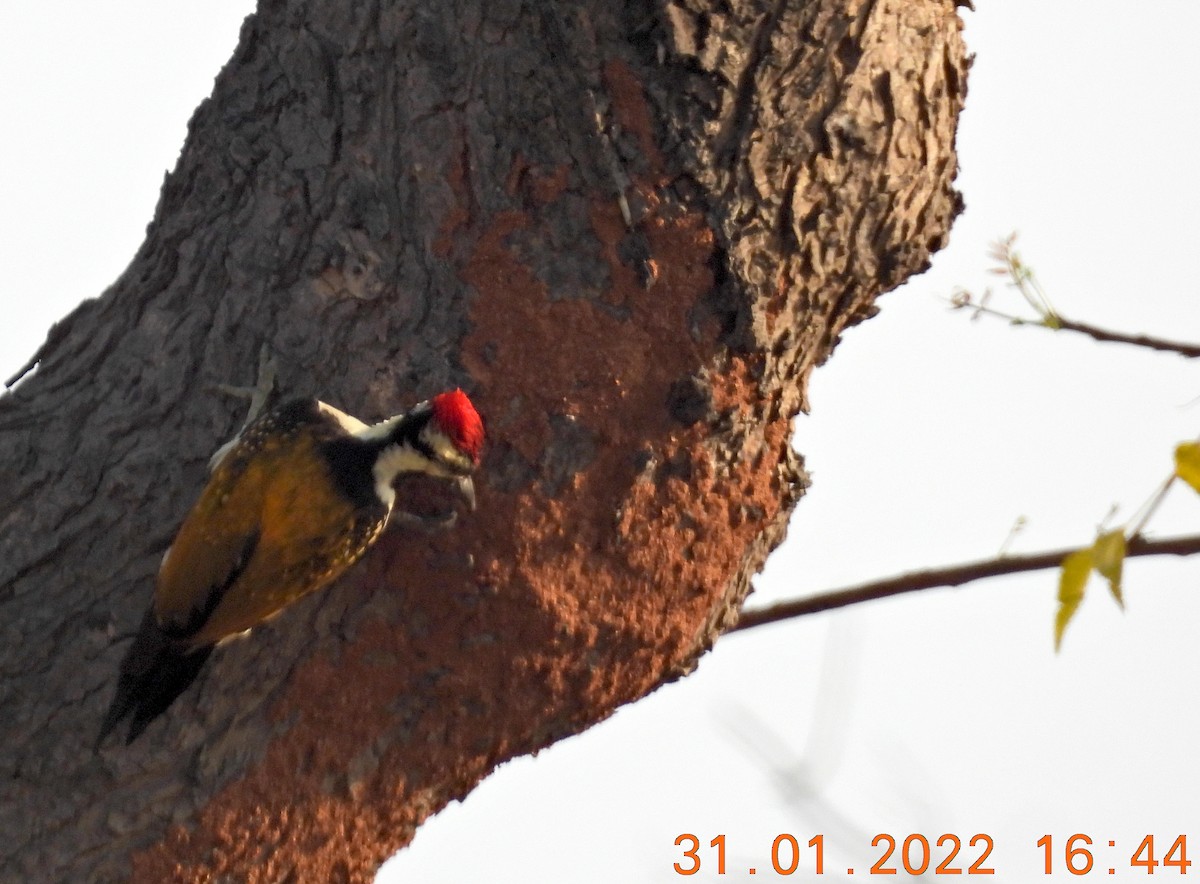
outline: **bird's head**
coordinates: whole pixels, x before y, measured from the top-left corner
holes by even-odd
[[[362,438],[383,436],[384,445],[375,466],[377,485],[382,498],[394,479],[401,473],[419,473],[453,482],[459,493],[473,510],[475,504],[474,489],[470,476],[480,463],[484,438],[484,430],[482,420],[468,396],[460,389],[442,393],[416,406],[406,414],[369,429],[362,434]]]
[[[466,475],[473,471],[480,461],[484,436],[482,420],[467,395],[460,389],[436,395],[427,405],[429,417],[417,438],[432,453],[438,465],[457,475]]]

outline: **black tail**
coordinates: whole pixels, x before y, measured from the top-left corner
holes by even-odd
[[[116,694],[106,715],[96,742],[97,748],[123,719],[131,717],[126,746],[130,743],[193,682],[212,650],[212,646],[191,650],[183,649],[159,627],[151,609],[144,618],[139,631],[121,665]]]

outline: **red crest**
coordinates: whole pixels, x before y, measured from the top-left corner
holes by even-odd
[[[432,418],[439,430],[443,432],[460,451],[467,455],[475,462],[479,463],[484,437],[484,430],[482,420],[467,395],[460,389],[439,394],[431,399]]]

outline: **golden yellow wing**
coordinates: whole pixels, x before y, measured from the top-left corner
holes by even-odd
[[[319,417],[316,425],[250,427],[245,436],[218,465],[192,511],[186,517],[159,572],[153,609],[160,628],[177,641],[191,647],[210,645],[255,626],[300,597],[332,581],[363,554],[385,526],[388,510],[383,506],[358,507],[332,481],[329,465],[319,448],[324,435]]]

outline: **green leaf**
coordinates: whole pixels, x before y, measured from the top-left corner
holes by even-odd
[[[1175,467],[1176,475],[1198,492],[1200,492],[1200,442],[1194,442],[1180,443],[1175,450]]]
[[[1055,650],[1059,650],[1065,629],[1077,610],[1083,598],[1088,577],[1093,566],[1092,548],[1086,548],[1071,553],[1063,561],[1060,574],[1058,598],[1059,606],[1055,621]]]
[[[1093,561],[1096,571],[1108,581],[1110,591],[1119,606],[1124,609],[1121,583],[1124,559],[1126,552],[1126,540],[1122,530],[1115,530],[1098,536],[1092,548]]]

